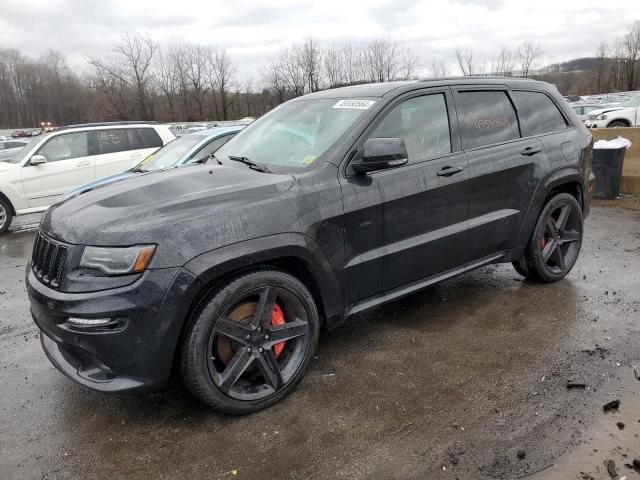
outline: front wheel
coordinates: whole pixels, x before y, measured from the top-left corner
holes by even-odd
[[[198,399],[215,409],[227,414],[240,415],[252,413],[276,403],[292,391],[301,380],[317,346],[319,331],[319,316],[313,297],[307,288],[296,278],[282,272],[273,270],[259,270],[238,276],[210,295],[196,314],[186,333],[182,349],[182,375],[185,385]]]
[[[12,222],[13,217],[11,208],[7,201],[0,197],[0,234],[7,232]]]
[[[608,128],[617,128],[628,127],[628,126],[625,122],[621,121],[614,121],[607,125]]]
[[[526,267],[522,272],[528,279],[546,283],[555,282],[565,277],[573,267],[579,255],[583,236],[583,222],[582,211],[577,201],[572,195],[565,193],[560,193],[551,198],[541,212],[526,250],[523,262]]]

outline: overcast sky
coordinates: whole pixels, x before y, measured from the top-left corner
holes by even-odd
[[[265,59],[283,47],[312,36],[324,44],[349,40],[383,37],[395,39],[408,45],[417,53],[424,75],[429,73],[432,57],[451,64],[450,73],[457,74],[453,51],[456,46],[475,49],[479,57],[489,60],[502,46],[513,47],[524,40],[539,41],[544,52],[539,66],[582,56],[593,56],[599,41],[613,39],[627,29],[634,20],[640,20],[640,0],[431,0],[374,0],[258,1],[236,0],[231,1],[197,0],[0,0],[0,47],[21,49],[26,54],[36,56],[52,48],[62,51],[74,68],[86,68],[85,56],[105,53],[124,32],[148,33],[161,44],[193,42],[226,46],[242,78],[253,77],[256,84],[260,79],[260,71]]]

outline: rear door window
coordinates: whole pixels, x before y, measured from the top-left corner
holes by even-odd
[[[448,112],[444,94],[431,94],[411,98],[406,100],[394,107],[376,127],[369,138],[401,138],[405,141],[410,162],[440,156],[451,152],[451,143]]]
[[[531,136],[560,131],[567,128],[567,124],[563,116],[554,102],[545,94],[541,92],[525,91],[513,91],[511,94],[518,113],[523,137]]]
[[[463,148],[467,149],[512,140],[519,138],[518,124],[514,109],[505,91],[495,90],[485,91],[459,91],[456,98],[456,106],[462,139]]]
[[[97,136],[96,140],[97,144],[98,154],[108,154],[121,152],[131,150],[130,141],[126,129],[108,129],[97,131]]]

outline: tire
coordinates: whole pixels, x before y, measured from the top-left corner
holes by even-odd
[[[519,259],[513,262],[512,263],[513,266],[517,273],[526,278],[530,278],[531,275],[530,270],[526,262],[526,258],[524,256]]]
[[[264,409],[281,400],[294,390],[301,380],[317,346],[320,326],[319,314],[312,295],[305,285],[292,276],[277,270],[258,270],[237,276],[208,295],[193,316],[182,343],[181,371],[184,384],[195,397],[215,410],[232,415],[245,415]]]
[[[0,198],[0,235],[6,233],[9,229],[11,225],[13,218],[11,206],[8,201],[1,197]]]
[[[613,121],[606,126],[609,128],[616,128],[625,127],[625,128],[629,126],[625,122],[616,120],[617,121]]]
[[[561,193],[552,197],[543,208],[541,212],[525,252],[524,262],[528,268],[528,279],[544,283],[549,283],[557,281],[565,277],[571,270],[577,260],[580,251],[583,235],[583,223],[582,210],[574,197],[567,193]]]

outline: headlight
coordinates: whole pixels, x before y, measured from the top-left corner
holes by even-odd
[[[80,263],[80,267],[93,268],[101,271],[109,275],[119,275],[144,272],[150,262],[156,247],[153,245],[140,245],[142,246],[124,247],[97,247],[89,246],[85,247]]]
[[[607,119],[607,115],[605,114],[601,114],[596,117],[596,120],[605,120]]]

